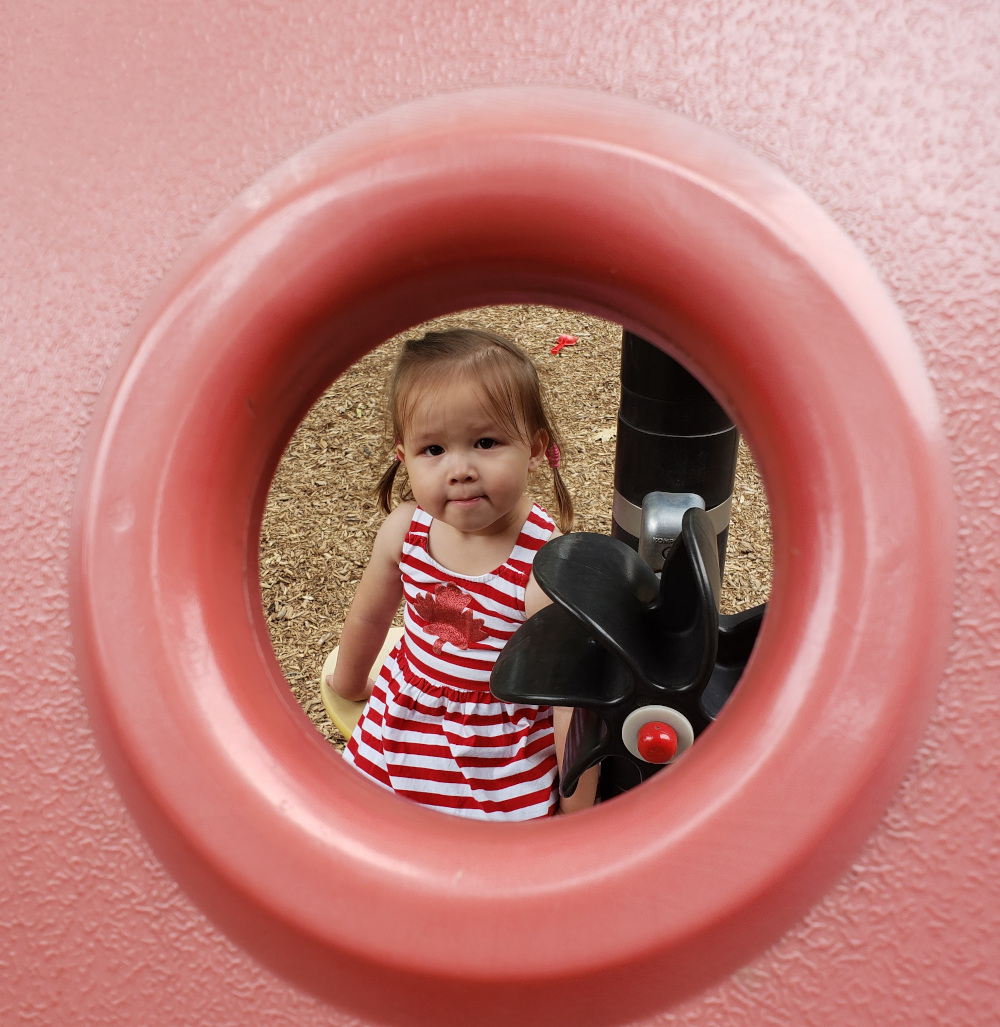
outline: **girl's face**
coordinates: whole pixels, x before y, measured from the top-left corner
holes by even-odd
[[[413,495],[422,510],[464,533],[489,535],[503,532],[518,518],[529,474],[541,464],[548,440],[541,431],[530,445],[503,428],[485,404],[477,387],[467,379],[458,376],[443,384],[418,389],[412,399],[409,421],[397,453],[406,467]]]

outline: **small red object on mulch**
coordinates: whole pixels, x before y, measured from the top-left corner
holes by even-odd
[[[574,346],[577,342],[577,337],[566,334],[560,334],[557,339],[556,345],[550,349],[550,353],[554,355],[559,353],[561,349],[567,346]]]

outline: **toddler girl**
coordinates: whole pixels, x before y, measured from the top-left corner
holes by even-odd
[[[553,472],[560,527],[570,530],[573,506],[559,474],[558,439],[546,411],[536,371],[528,357],[506,338],[480,330],[433,332],[405,343],[390,382],[388,404],[396,457],[377,487],[381,507],[387,513],[345,623],[337,663],[326,683],[344,699],[369,699],[343,757],[360,771],[394,792],[447,813],[477,819],[524,820],[552,815],[559,805],[556,782],[570,711],[499,701],[489,691],[490,674],[497,656],[522,621],[549,602],[530,574],[533,558],[542,545],[560,532],[548,514],[525,494],[529,475],[546,462]],[[373,682],[368,676],[400,603],[405,598],[404,631]],[[593,803],[596,770],[560,805],[563,812]],[[393,510],[392,495],[399,468],[406,470],[410,492]]]

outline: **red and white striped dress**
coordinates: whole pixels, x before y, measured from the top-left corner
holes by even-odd
[[[487,575],[463,576],[440,565],[429,553],[428,536],[432,518],[418,506],[406,535],[400,561],[405,598],[404,633],[384,663],[361,718],[344,753],[344,758],[382,785],[407,798],[457,816],[494,820],[526,820],[552,815],[557,799],[552,708],[499,701],[489,690],[490,673],[501,650],[525,618],[524,596],[535,554],[550,537],[556,525],[537,503],[532,508],[506,563]]]

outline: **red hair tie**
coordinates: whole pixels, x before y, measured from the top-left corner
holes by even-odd
[[[558,468],[560,464],[560,454],[558,446],[552,443],[546,450],[545,453],[546,458],[550,467],[554,470]]]

